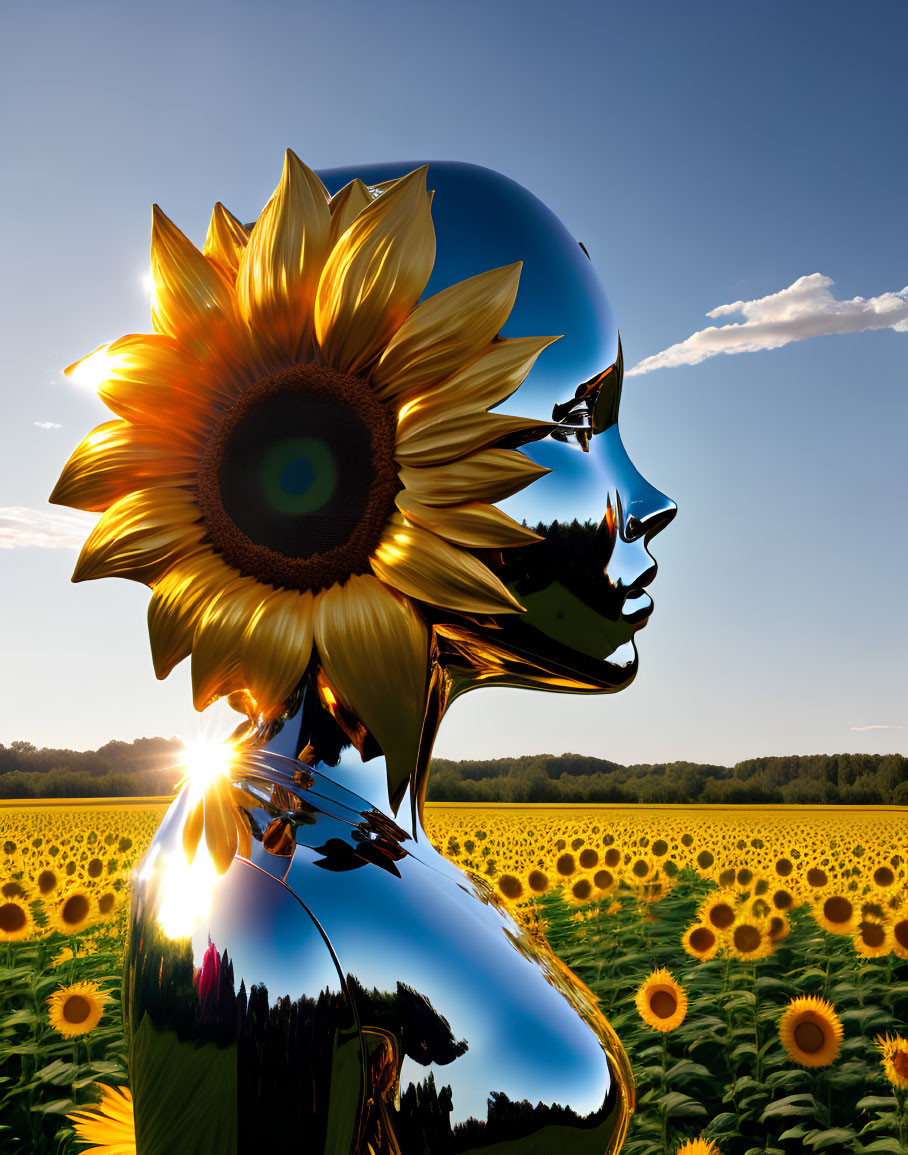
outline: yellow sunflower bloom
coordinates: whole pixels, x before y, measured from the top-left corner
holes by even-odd
[[[50,1025],[63,1037],[74,1037],[88,1033],[98,1025],[103,1011],[104,1004],[109,1000],[109,996],[101,992],[96,982],[78,982],[68,987],[62,987],[51,995],[48,1001]]]
[[[29,906],[22,898],[14,897],[8,897],[0,901],[0,941],[13,941],[26,939],[32,936],[35,931],[34,921]]]
[[[813,911],[815,920],[827,931],[833,934],[849,936],[853,935],[860,915],[859,909],[852,900],[841,894],[830,894],[821,901],[814,904]]]
[[[635,1002],[638,1012],[645,1023],[656,1031],[668,1032],[676,1029],[683,1022],[687,1009],[687,994],[683,987],[677,983],[669,971],[663,968],[653,971],[641,985],[636,994]]]
[[[865,918],[858,923],[852,938],[856,952],[861,956],[867,958],[883,957],[891,953],[892,947],[891,931],[884,921],[876,919]]]
[[[876,1044],[883,1057],[881,1061],[887,1078],[893,1086],[902,1089],[908,1088],[908,1039],[898,1036],[887,1036],[877,1039]]]
[[[733,892],[723,891],[712,895],[702,903],[697,913],[698,921],[710,926],[719,933],[726,932],[736,919],[736,897]]]
[[[715,956],[719,948],[720,942],[719,934],[711,927],[702,923],[695,923],[687,929],[682,937],[682,947],[690,955],[702,961],[707,961]]]
[[[520,264],[484,272],[420,301],[433,267],[436,246],[424,168],[372,194],[356,183],[330,199],[318,178],[288,150],[279,187],[249,232],[218,204],[201,252],[156,207],[151,246],[154,333],[125,336],[91,356],[105,366],[99,394],[117,417],[88,435],[67,464],[50,500],[103,515],[81,551],[73,581],[117,575],[150,585],[149,635],[158,678],[191,654],[194,703],[200,711],[221,696],[242,705],[257,723],[277,720],[306,673],[315,673],[324,704],[356,745],[376,741],[386,758],[392,800],[400,799],[418,751],[432,640],[423,604],[462,613],[513,614],[524,609],[474,551],[522,546],[540,539],[494,506],[548,472],[513,448],[549,428],[537,421],[490,412],[518,388],[552,337],[499,338],[517,295]],[[223,789],[207,795],[202,810],[219,814],[213,858],[231,844]]]
[[[737,918],[729,929],[725,941],[726,950],[735,958],[748,961],[766,957],[773,952],[773,941],[769,933],[768,922],[752,915],[743,914]]]
[[[897,916],[892,925],[892,950],[895,955],[901,959],[908,960],[908,918],[901,912],[901,917]]]
[[[788,936],[791,930],[791,926],[789,920],[786,915],[779,913],[768,916],[767,923],[767,934],[772,943],[776,943],[782,940]]]
[[[91,922],[93,915],[91,896],[89,892],[82,888],[74,888],[64,894],[52,912],[52,921],[55,929],[64,934],[73,934],[85,928]]]
[[[698,1137],[698,1138],[685,1141],[677,1150],[677,1155],[721,1155],[721,1151],[714,1141]]]
[[[77,1137],[81,1142],[95,1144],[81,1155],[135,1155],[136,1147],[132,1094],[126,1087],[114,1087],[98,1084],[102,1099],[96,1106],[85,1108],[67,1116],[73,1124]]]
[[[838,1055],[843,1035],[842,1025],[831,1004],[815,996],[803,996],[793,999],[781,1016],[779,1027],[780,1041],[790,1057],[803,1066],[818,1067],[830,1065]]]

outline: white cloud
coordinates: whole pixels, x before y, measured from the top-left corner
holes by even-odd
[[[79,548],[98,519],[98,515],[73,511],[47,511],[15,506],[17,507],[0,507],[0,549],[8,549],[28,547],[57,548]]]
[[[627,372],[628,377],[662,368],[697,364],[720,353],[731,354],[778,348],[792,342],[820,336],[886,329],[908,333],[908,288],[867,299],[860,297],[838,301],[830,291],[833,280],[819,272],[800,278],[786,289],[759,299],[721,305],[706,314],[713,319],[742,315],[745,321],[719,326],[711,326],[696,332],[685,340],[641,361]]]
[[[873,725],[855,726],[851,726],[849,730],[856,731],[886,730],[893,729],[905,729],[906,727],[900,724],[871,724]]]
[[[46,430],[54,429],[58,429],[62,427],[61,424],[47,421],[34,421],[33,425],[38,428]]]

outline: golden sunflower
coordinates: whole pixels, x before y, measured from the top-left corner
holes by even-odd
[[[702,903],[697,913],[698,921],[710,926],[719,933],[727,932],[735,920],[736,914],[736,898],[732,892],[725,891],[714,894]]]
[[[100,1102],[95,1106],[71,1113],[67,1117],[72,1121],[77,1137],[81,1142],[96,1144],[86,1150],[82,1155],[135,1155],[136,1149],[133,1104],[131,1092],[125,1087],[115,1087],[97,1084],[102,1096]]]
[[[726,951],[734,957],[741,960],[755,960],[766,957],[773,952],[773,941],[770,935],[767,921],[745,913],[738,916],[728,930],[725,940]]]
[[[516,296],[520,264],[482,273],[420,301],[434,264],[435,240],[424,168],[392,183],[375,196],[357,180],[331,199],[317,177],[288,150],[280,184],[249,232],[218,203],[201,252],[155,207],[151,249],[154,333],[126,336],[99,351],[106,377],[99,394],[117,417],[88,435],[69,460],[50,500],[76,508],[104,512],[81,552],[73,581],[118,575],[150,585],[149,635],[158,678],[191,654],[194,703],[200,710],[224,695],[256,723],[277,720],[308,670],[314,672],[323,702],[360,749],[370,734],[385,755],[392,798],[398,800],[417,756],[433,638],[421,603],[459,613],[522,613],[522,606],[472,551],[520,546],[540,539],[493,506],[548,472],[513,448],[550,427],[533,420],[488,412],[515,392],[551,338],[499,338]]]
[[[902,1089],[908,1088],[908,1039],[897,1036],[891,1036],[887,1035],[876,1040],[876,1045],[883,1056],[881,1061],[887,1078],[893,1086]]]
[[[663,968],[653,971],[641,985],[636,994],[635,1002],[638,1012],[645,1023],[652,1028],[661,1032],[668,1032],[677,1028],[683,1022],[687,1009],[687,996],[683,987],[677,983],[669,971]]]
[[[903,915],[896,918],[892,925],[892,952],[899,958],[904,960],[908,959],[908,918]]]
[[[832,1063],[838,1055],[843,1034],[842,1025],[831,1004],[815,996],[803,996],[792,999],[781,1017],[779,1027],[780,1041],[790,1057],[803,1066],[812,1067],[826,1066]]]
[[[711,927],[702,923],[695,923],[687,929],[682,937],[682,947],[690,955],[702,961],[707,961],[715,956],[719,948],[720,940],[719,934]]]
[[[63,1037],[73,1037],[88,1033],[97,1026],[102,1014],[104,1004],[110,997],[100,991],[98,983],[91,982],[78,982],[68,987],[62,987],[48,999],[50,1025]]]
[[[14,941],[30,938],[34,932],[34,922],[29,905],[20,897],[8,897],[0,901],[0,941]]]
[[[813,905],[814,919],[827,931],[833,934],[850,936],[854,934],[857,922],[860,916],[860,912],[849,898],[840,894],[831,894]]]
[[[93,912],[91,896],[87,890],[80,888],[74,888],[64,894],[52,913],[52,919],[55,929],[64,934],[73,934],[85,928],[92,919]]]
[[[48,867],[39,872],[36,880],[36,884],[41,895],[46,896],[51,894],[56,890],[60,883],[60,878],[57,872]]]
[[[856,952],[861,956],[867,958],[883,957],[891,953],[892,948],[891,933],[885,921],[874,918],[864,918],[858,923],[853,935],[852,941]]]
[[[774,944],[784,939],[790,934],[791,926],[788,917],[781,913],[769,915],[767,922],[767,933],[770,940]]]
[[[677,1155],[721,1155],[721,1151],[716,1145],[714,1141],[698,1137],[698,1138],[687,1140],[677,1149]]]

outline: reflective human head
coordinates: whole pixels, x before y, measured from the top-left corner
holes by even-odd
[[[626,453],[617,424],[622,384],[622,356],[617,327],[605,291],[584,248],[538,198],[510,179],[488,169],[461,163],[430,162],[428,176],[436,235],[436,260],[425,296],[492,268],[522,262],[519,290],[502,337],[549,334],[560,338],[543,351],[523,385],[497,411],[539,418],[541,428],[519,448],[550,472],[499,505],[506,513],[536,530],[544,540],[524,547],[481,555],[527,612],[481,620],[432,611],[442,659],[451,681],[447,700],[481,685],[525,686],[572,692],[617,691],[630,683],[637,670],[636,633],[647,623],[654,604],[646,590],[657,570],[648,545],[675,515],[675,504],[641,477]],[[375,189],[417,166],[411,162],[331,170],[320,174],[332,194],[356,176]]]

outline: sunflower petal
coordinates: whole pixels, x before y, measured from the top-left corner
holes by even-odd
[[[442,385],[413,391],[400,409],[401,432],[440,420],[449,420],[494,408],[512,395],[524,380],[541,352],[558,337],[503,339],[495,342],[479,357]]]
[[[178,561],[154,586],[148,609],[148,629],[155,673],[158,680],[167,677],[174,667],[190,654],[196,625],[204,609],[222,597],[229,597],[247,580],[229,566],[205,544]]]
[[[315,603],[315,636],[323,671],[339,700],[362,721],[385,753],[390,797],[399,798],[406,780],[415,768],[425,709],[429,664],[429,634],[424,621],[412,603],[388,589],[371,575],[352,576],[343,586],[335,585],[321,593]]]
[[[421,504],[439,506],[457,505],[475,501],[496,502],[514,494],[551,470],[538,465],[519,452],[499,449],[484,450],[450,463],[423,468],[404,466],[399,475],[405,489]]]
[[[244,688],[240,667],[244,632],[248,624],[258,613],[268,588],[254,579],[243,577],[239,584],[214,602],[202,608],[198,616],[193,636],[191,666],[194,705],[197,710],[203,710],[218,698]]]
[[[200,841],[204,825],[204,800],[200,798],[191,805],[182,832],[182,843],[187,863],[192,863]]]
[[[51,503],[91,511],[102,511],[136,489],[150,488],[156,485],[185,485],[193,482],[197,468],[197,456],[176,444],[168,432],[150,427],[141,428],[125,421],[112,421],[99,426],[83,439],[68,461],[49,499]]]
[[[399,515],[393,515],[370,561],[374,573],[390,587],[410,596],[440,607],[466,613],[481,613],[522,612],[523,608],[494,574],[472,554],[456,547],[435,534],[405,522]]]
[[[356,177],[330,199],[329,205],[331,216],[330,238],[332,248],[362,210],[372,203],[373,199],[367,186]]]
[[[433,267],[435,255],[435,235],[430,212],[430,199],[425,186],[425,166],[400,180],[362,211],[336,244],[326,264],[318,288],[315,310],[315,334],[328,364],[343,371],[359,373],[375,359],[412,310],[426,286]]]
[[[218,779],[205,790],[204,803],[204,830],[207,848],[218,874],[223,875],[231,864],[238,851],[238,837],[236,821],[237,815],[230,796],[230,784],[228,779]]]
[[[543,540],[538,534],[518,523],[494,506],[482,503],[445,507],[422,506],[405,489],[396,498],[397,507],[409,521],[437,535],[454,544],[470,548],[498,549],[526,545]]]
[[[203,255],[217,262],[231,277],[235,278],[240,257],[248,242],[249,233],[239,220],[226,209],[221,202],[217,202],[213,210],[205,243],[203,247]]]
[[[247,625],[242,641],[241,673],[243,682],[256,701],[256,708],[267,722],[280,716],[286,702],[302,678],[310,659],[313,640],[313,601],[311,592],[278,590],[260,604],[259,610]]]
[[[72,579],[76,582],[108,576],[117,576],[152,584],[176,561],[200,542],[205,528],[200,524],[198,508],[189,492],[180,489],[161,487],[131,493],[111,506],[93,529],[81,551]]]
[[[204,256],[166,216],[156,204],[153,209],[151,253],[151,268],[153,280],[152,315],[155,331],[183,340],[216,326],[217,321],[233,321],[235,314],[233,287],[222,270]]]
[[[158,334],[131,334],[112,343],[108,350],[111,367],[110,377],[98,387],[99,396],[116,415],[138,424],[149,424],[169,431],[175,440],[198,445],[207,437],[221,409],[235,398],[250,379],[217,359],[209,364],[199,360],[173,338]]]
[[[377,394],[384,399],[398,397],[415,388],[421,389],[445,381],[483,351],[497,336],[511,311],[516,297],[522,261],[477,275],[449,287],[418,304],[390,341],[372,375]]]
[[[556,426],[535,419],[481,411],[475,413],[457,415],[451,418],[420,423],[417,414],[409,422],[404,418],[399,425],[395,450],[395,459],[402,464],[410,466],[425,466],[449,462],[493,445],[514,434],[536,431],[543,435]]]
[[[299,160],[292,151],[287,150],[281,180],[252,230],[248,244],[240,259],[236,281],[237,296],[240,312],[261,339],[269,340],[280,353],[291,360],[305,359],[311,335],[313,303],[320,276],[329,251],[330,216],[326,191],[318,177]]]

